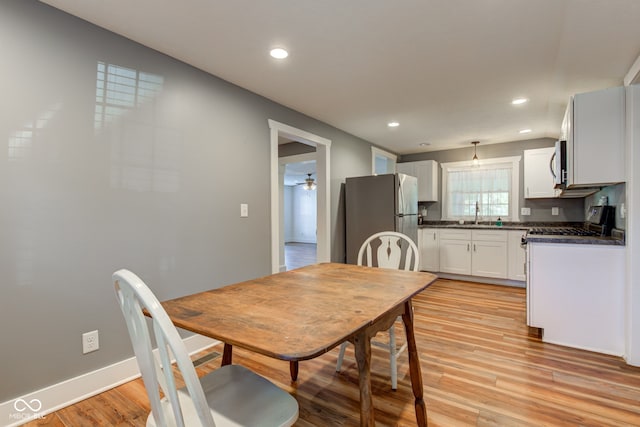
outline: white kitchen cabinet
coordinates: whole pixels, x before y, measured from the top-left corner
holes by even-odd
[[[526,249],[522,247],[521,243],[524,236],[525,238],[527,231],[525,230],[508,230],[508,255],[507,278],[511,280],[524,281],[526,280]]]
[[[625,94],[623,86],[598,91],[573,95],[569,103],[565,115],[562,134],[566,137],[567,145],[567,187],[572,187],[613,184],[625,181]]]
[[[475,276],[498,278],[507,278],[507,232],[502,230],[472,230],[472,239],[471,274]]]
[[[605,245],[549,243],[529,242],[527,249],[528,262],[527,299],[527,325],[543,329],[542,340],[547,342],[619,356],[624,354],[625,341],[624,337],[625,289],[625,247]]]
[[[433,160],[426,160],[422,161],[399,163],[396,165],[396,169],[399,173],[403,173],[417,177],[418,185],[418,201],[425,202],[429,202],[438,201],[438,163]]]
[[[524,195],[526,199],[541,198],[552,198],[558,196],[558,191],[554,187],[555,183],[551,168],[551,161],[555,151],[555,147],[548,147],[536,149],[524,150]]]
[[[447,273],[467,275],[471,275],[471,259],[470,240],[457,240],[441,238],[439,247],[440,259],[440,271]]]
[[[420,261],[420,270],[425,271],[436,272],[440,271],[439,237],[439,229],[428,229],[424,228],[419,230],[419,239]]]
[[[447,273],[497,278],[507,278],[507,232],[503,230],[481,230],[455,229],[444,229],[440,231],[440,271]]]

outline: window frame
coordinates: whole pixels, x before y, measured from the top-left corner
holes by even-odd
[[[472,219],[468,216],[453,216],[448,211],[448,185],[449,171],[458,170],[472,170],[478,167],[488,169],[492,169],[505,166],[510,164],[511,170],[510,216],[501,218],[503,221],[520,222],[519,212],[520,196],[520,163],[522,156],[512,156],[510,157],[493,158],[480,160],[477,165],[473,165],[473,161],[465,161],[441,163],[442,173],[442,221],[448,221],[467,220]],[[492,221],[498,218],[482,217],[482,221]]]
[[[389,152],[374,146],[371,147],[372,161],[372,175],[377,175],[376,165],[376,161],[377,157],[386,158],[387,162],[391,162],[393,167],[387,169],[386,173],[391,173],[395,172],[397,163],[397,156]]]

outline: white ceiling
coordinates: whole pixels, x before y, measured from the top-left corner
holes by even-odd
[[[41,0],[46,3],[129,38],[399,154],[469,146],[474,139],[486,144],[548,136],[557,138],[565,107],[571,94],[619,85],[640,53],[640,0],[299,0],[194,0]],[[286,60],[274,60],[267,54],[272,47],[285,47],[291,54]],[[521,96],[531,99],[527,104],[517,107],[510,105],[512,98]],[[393,129],[387,127],[388,121],[398,121],[400,126]],[[527,135],[518,134],[525,127],[533,130]]]

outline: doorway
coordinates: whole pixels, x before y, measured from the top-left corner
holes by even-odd
[[[288,146],[283,144],[279,147],[280,155],[280,167],[284,169],[283,204],[282,209],[284,236],[284,261],[287,271],[317,262],[317,196],[315,151],[300,155],[283,156],[283,148]]]
[[[317,198],[317,245],[316,262],[330,262],[330,151],[331,141],[297,128],[269,119],[270,137],[271,171],[271,229],[272,273],[286,270],[285,261],[283,215],[284,172],[278,157],[278,143],[281,138],[293,140],[310,146],[315,147]]]

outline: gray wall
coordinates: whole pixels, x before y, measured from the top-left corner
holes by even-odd
[[[520,220],[524,222],[563,222],[584,221],[585,217],[584,199],[524,199],[524,161],[522,157],[520,164],[520,207],[531,207],[531,216],[521,216]],[[553,146],[556,140],[549,138],[542,138],[501,144],[477,145],[477,154],[480,159],[514,156],[523,156],[526,149],[533,149]],[[468,148],[464,148],[413,154],[401,156],[400,162],[427,160],[433,160],[442,163],[471,160],[475,150],[470,143]],[[427,220],[440,220],[442,208],[440,202],[425,203],[428,211]],[[441,190],[442,176],[442,169],[439,167],[439,201],[442,200]],[[559,207],[559,215],[555,216],[551,214],[551,207]]]
[[[627,230],[627,218],[621,218],[621,205],[626,203],[626,186],[625,182],[620,184],[614,185],[603,188],[598,192],[585,198],[585,213],[591,205],[598,205],[602,203],[602,197],[606,197],[608,204],[615,207],[615,227]]]
[[[161,54],[32,0],[5,0],[0,3],[0,38],[3,42],[2,61],[0,132],[5,148],[0,151],[0,269],[3,279],[0,288],[0,402],[128,358],[133,354],[114,295],[111,274],[118,268],[129,268],[146,280],[162,300],[270,273],[269,118],[332,140],[331,154],[332,260],[344,260],[344,233],[341,192],[344,177],[370,173],[370,144]],[[95,127],[97,68],[99,61],[160,76],[161,89],[125,113]],[[81,333],[99,329],[100,351],[82,356]],[[239,203],[249,203],[250,218],[239,218]]]

